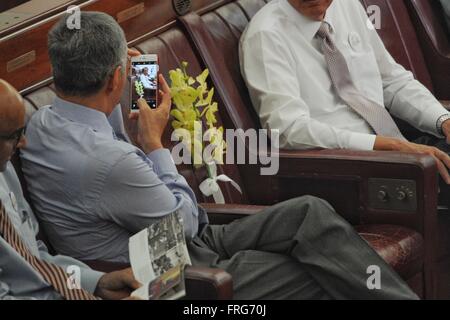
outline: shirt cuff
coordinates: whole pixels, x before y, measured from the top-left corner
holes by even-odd
[[[81,279],[80,283],[82,288],[87,291],[93,294],[95,291],[97,287],[97,285],[100,279],[104,274],[104,273],[93,270],[89,268],[81,268]]]
[[[424,124],[425,128],[428,128],[429,132],[430,133],[440,138],[446,138],[440,134],[437,127],[437,123],[440,117],[446,114],[450,114],[450,111],[446,110],[440,103],[438,103],[436,108],[431,108],[431,107],[426,110],[427,114],[427,115],[424,119]]]
[[[152,152],[147,155],[148,159],[153,163],[153,169],[157,175],[168,172],[171,173],[175,173],[177,174],[178,172],[173,159],[169,150],[167,149],[159,149]]]
[[[376,139],[376,135],[367,134],[355,133],[351,133],[347,148],[353,150],[372,151],[374,148]]]

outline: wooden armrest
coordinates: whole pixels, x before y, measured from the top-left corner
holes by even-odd
[[[221,269],[201,267],[188,266],[185,270],[186,296],[186,299],[195,300],[229,300],[233,298],[233,287],[231,275]],[[130,267],[130,265],[126,263],[121,263],[102,261],[94,261],[84,261],[88,266],[95,270],[107,273],[125,269]]]
[[[250,204],[271,205],[286,200],[305,195],[312,195],[327,200],[336,210],[343,217],[352,224],[376,223],[381,224],[399,224],[423,233],[425,216],[432,218],[436,213],[438,188],[438,178],[436,161],[431,157],[426,155],[395,152],[367,151],[335,150],[291,151],[280,150],[279,155],[279,172],[273,176],[260,176],[260,167],[248,165],[244,167],[242,171]],[[406,180],[413,182],[416,186],[417,194],[417,210],[408,213],[391,210],[383,210],[375,208],[369,204],[369,187],[375,179]]]
[[[233,299],[233,284],[231,275],[221,269],[208,268],[202,267],[187,267],[185,272],[186,284],[186,299],[195,300],[229,300]]]

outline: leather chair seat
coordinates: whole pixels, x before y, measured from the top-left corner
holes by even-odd
[[[358,232],[392,268],[404,278],[408,279],[422,270],[423,263],[424,247],[424,242],[422,236],[418,233],[410,229],[401,226],[393,225],[363,225],[354,227]]]

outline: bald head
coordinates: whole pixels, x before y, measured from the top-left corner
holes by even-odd
[[[16,129],[24,126],[25,110],[22,97],[15,88],[5,81],[0,79],[0,134],[11,132]]]
[[[14,139],[6,138],[4,137],[9,137],[20,129],[24,127],[25,123],[25,109],[22,97],[17,91],[17,90],[5,81],[0,79],[0,138],[0,163],[0,172],[5,170],[7,162],[8,162],[18,146],[19,148],[25,144],[24,138],[22,137],[18,140],[14,141]]]

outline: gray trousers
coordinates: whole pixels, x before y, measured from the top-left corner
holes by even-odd
[[[233,278],[235,299],[251,300],[259,299],[418,299],[406,284],[384,261],[327,202],[313,197],[307,196],[290,200],[271,207],[261,213],[221,226],[208,226],[200,237],[196,237],[189,245],[189,251],[194,266],[204,266],[222,268],[231,274]],[[367,271],[368,266],[378,266],[381,271],[381,289],[368,290],[367,281],[370,275]]]

